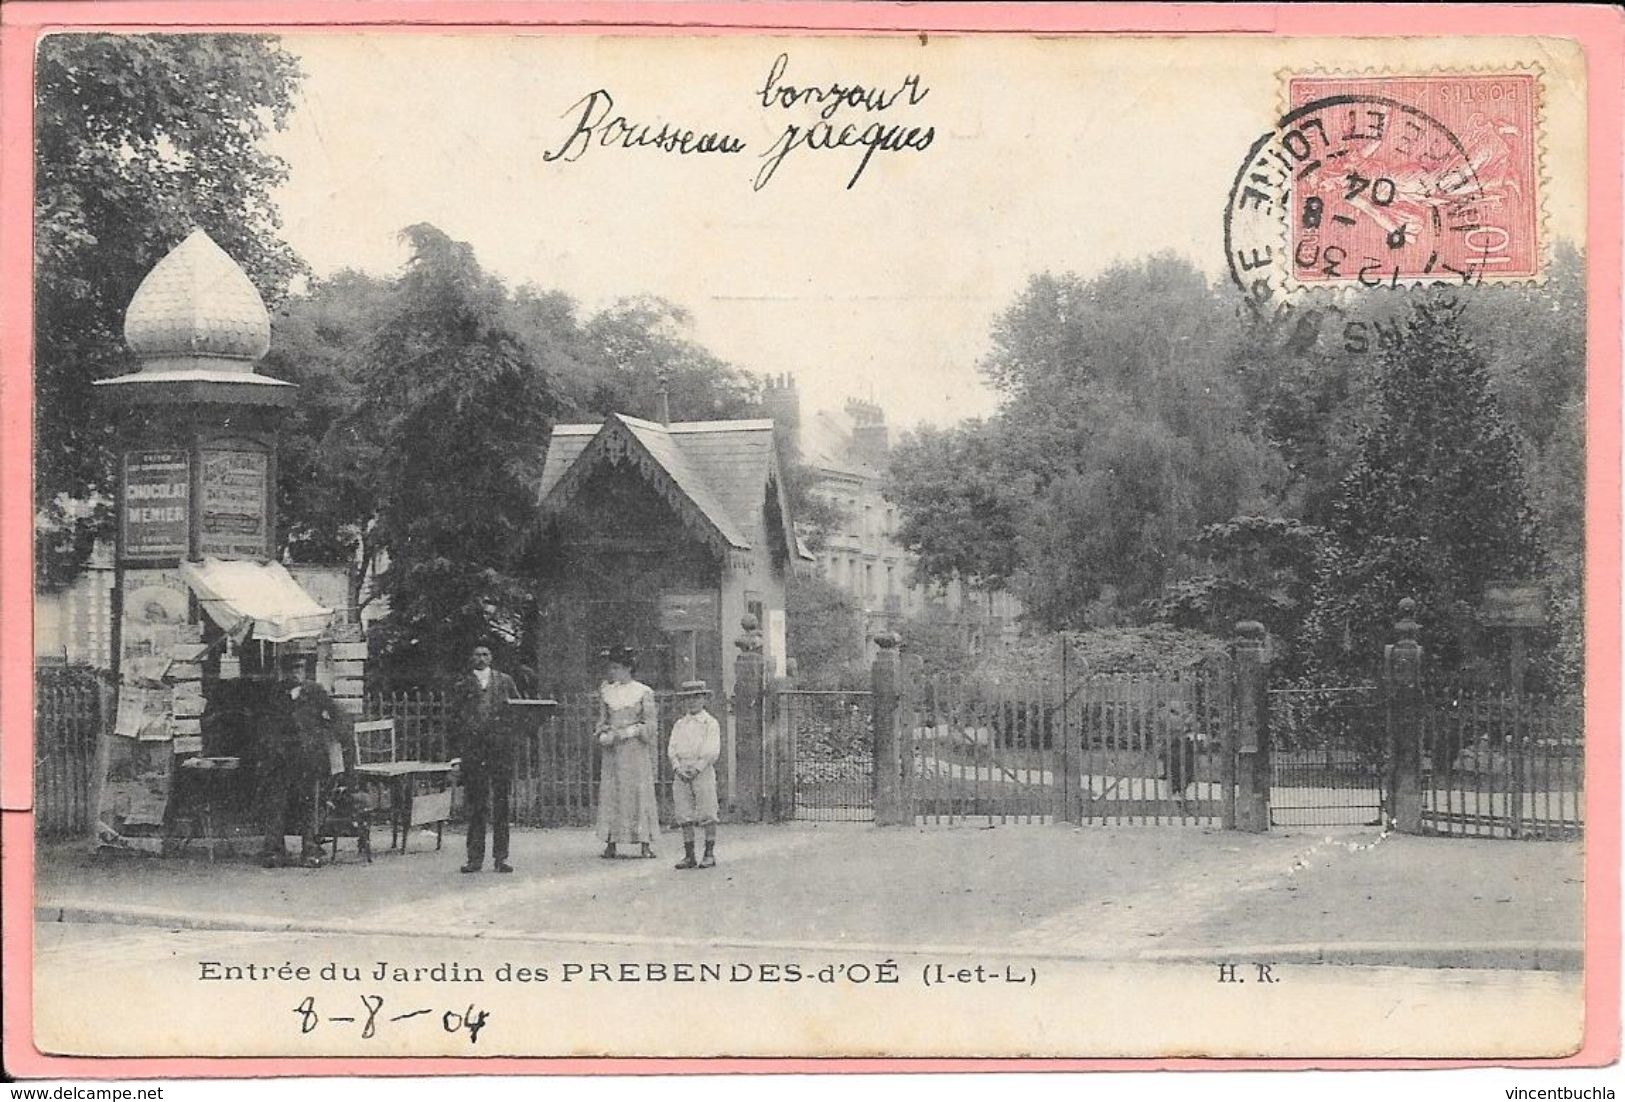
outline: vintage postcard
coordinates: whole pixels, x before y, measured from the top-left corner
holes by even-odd
[[[580,1071],[789,1067],[798,1058],[1065,1067],[1464,1062],[1608,1063],[1618,1052],[1620,16],[1614,9],[773,5],[18,4],[4,9],[6,1062],[12,1074]]]

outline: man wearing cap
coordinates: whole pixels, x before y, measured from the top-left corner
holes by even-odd
[[[315,809],[312,805],[318,783],[329,772],[330,747],[339,737],[342,715],[326,689],[306,676],[306,654],[290,647],[281,651],[276,658],[276,677],[264,699],[259,726],[258,798],[265,835],[261,855],[262,864],[271,868],[293,863],[284,848],[284,837],[294,825],[302,841],[298,864],[313,868],[321,863],[315,836]]]
[[[716,865],[714,852],[718,818],[718,801],[715,763],[721,753],[721,733],[719,723],[706,709],[709,693],[705,681],[689,681],[680,686],[685,712],[674,724],[669,741],[668,756],[673,768],[673,797],[675,816],[682,829],[685,857],[674,866],[678,869],[710,868]],[[704,855],[697,862],[695,856],[695,824],[704,827]]]

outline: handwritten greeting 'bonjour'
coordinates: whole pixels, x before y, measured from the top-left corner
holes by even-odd
[[[808,125],[787,124],[777,139],[758,157],[763,161],[753,181],[753,190],[761,191],[771,180],[787,157],[797,149],[819,150],[860,149],[864,150],[846,186],[855,187],[876,152],[926,151],[934,141],[935,127],[878,120],[867,123],[837,119],[842,111],[882,114],[900,105],[919,106],[930,92],[918,74],[910,74],[888,89],[836,82],[801,87],[784,81],[790,57],[782,52],[774,61],[757,96],[763,110],[817,107],[817,119]],[[563,114],[574,119],[574,126],[558,146],[542,154],[544,162],[576,162],[592,147],[653,150],[675,155],[738,154],[747,150],[746,141],[720,130],[698,130],[668,122],[642,123],[615,112],[614,96],[602,87],[581,98]]]

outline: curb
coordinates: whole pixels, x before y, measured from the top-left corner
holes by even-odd
[[[1252,963],[1497,970],[1523,970],[1578,973],[1584,970],[1584,951],[1581,945],[1557,942],[1464,943],[1346,942],[1330,945],[1296,944],[1240,947],[1206,950],[1152,950],[1141,953],[1137,959],[1148,961],[1192,961],[1205,963],[1234,962],[1245,968]]]
[[[1008,958],[1107,963],[1234,964],[1244,969],[1255,964],[1327,965],[1445,969],[1522,970],[1577,973],[1583,971],[1583,946],[1561,942],[1456,943],[1420,942],[1346,942],[1328,945],[1308,944],[1141,950],[1046,950],[1007,946],[926,945],[908,946],[719,938],[653,938],[636,934],[536,932],[497,928],[473,931],[465,927],[427,927],[380,924],[328,922],[247,914],[183,912],[152,908],[69,902],[34,906],[34,924],[96,924],[142,926],[178,930],[271,933],[300,933],[374,937],[439,938],[626,947],[661,946],[709,950],[808,951],[918,956],[987,956],[990,952]]]

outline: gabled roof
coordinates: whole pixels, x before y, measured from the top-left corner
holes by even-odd
[[[770,420],[683,422],[666,425],[615,413],[600,424],[565,424],[554,426],[537,495],[544,511],[555,511],[566,506],[600,461],[631,458],[697,533],[725,551],[748,551],[768,487],[777,495],[786,544],[794,558],[811,558],[793,531]]]

